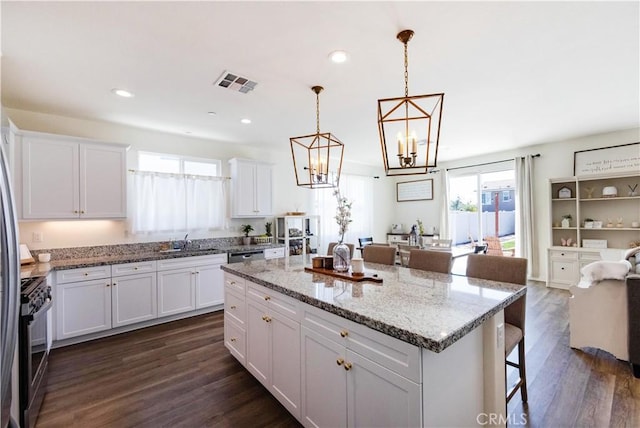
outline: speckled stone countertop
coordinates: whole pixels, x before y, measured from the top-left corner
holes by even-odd
[[[303,267],[310,266],[310,256],[292,256],[288,258],[235,263],[222,266],[223,270],[297,299],[304,302],[407,342],[437,352],[441,352],[508,305],[526,293],[525,286],[393,266],[365,263],[365,270],[368,275],[375,273],[384,281],[380,284],[369,282],[351,282],[325,275],[305,272]]]
[[[222,245],[216,248],[190,248],[185,251],[173,252],[149,251],[149,247],[142,248],[140,252],[130,253],[119,253],[115,250],[112,254],[107,254],[103,251],[99,252],[67,252],[68,256],[66,258],[54,259],[47,263],[38,263],[25,265],[21,266],[21,279],[38,276],[45,276],[51,271],[91,267],[95,266],[119,264],[186,257],[203,256],[209,255],[224,254],[234,251],[263,250],[264,249],[281,247],[284,245],[271,244],[253,245],[247,246],[228,244],[230,245]]]

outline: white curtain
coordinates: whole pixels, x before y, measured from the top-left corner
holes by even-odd
[[[351,204],[351,222],[345,235],[344,242],[358,246],[358,238],[373,236],[373,215],[374,211],[373,200],[373,178],[361,176],[342,174],[340,178],[340,186],[341,196],[346,197]],[[320,216],[321,228],[321,235],[319,245],[319,253],[325,253],[329,243],[338,241],[340,237],[338,233],[338,226],[335,219],[337,204],[337,200],[333,193],[335,189],[318,189],[312,191],[314,200],[314,212]]]
[[[132,233],[155,233],[220,229],[225,226],[226,200],[224,178],[215,177],[135,171],[131,180],[130,216]]]
[[[449,176],[447,170],[443,168],[440,172],[440,181],[442,185],[442,199],[440,217],[440,227],[438,232],[441,239],[451,239],[449,227],[449,218],[450,196]]]
[[[516,194],[516,221],[515,225],[516,231],[516,256],[524,257],[528,259],[528,277],[537,277],[539,272],[538,251],[537,242],[535,238],[535,224],[533,214],[533,208],[534,204],[533,195],[533,159],[531,155],[515,158]]]

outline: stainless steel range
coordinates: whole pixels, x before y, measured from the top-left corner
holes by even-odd
[[[21,286],[21,305],[19,325],[19,362],[20,384],[20,427],[25,428],[30,428],[34,426],[43,400],[47,385],[48,359],[52,336],[50,331],[49,312],[52,306],[51,289],[47,284],[45,277],[36,277],[23,280]]]

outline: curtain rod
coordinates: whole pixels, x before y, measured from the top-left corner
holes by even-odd
[[[510,158],[510,159],[488,162],[470,165],[458,167],[450,168],[445,169],[448,171],[473,167],[482,166],[500,163],[511,161],[515,159],[516,158]],[[531,155],[532,158],[536,158],[541,156],[539,153],[537,154]],[[524,156],[519,157],[524,159]]]
[[[199,177],[209,179],[226,180],[230,180],[232,177],[224,176],[206,176],[194,174],[173,173],[169,173],[150,171],[138,170],[132,169],[128,169],[128,172],[136,174],[152,174],[169,176],[180,177]]]

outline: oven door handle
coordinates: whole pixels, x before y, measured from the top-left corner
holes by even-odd
[[[27,323],[32,323],[33,321],[41,316],[47,312],[52,306],[52,301],[50,300],[44,304],[36,313],[24,316]]]

